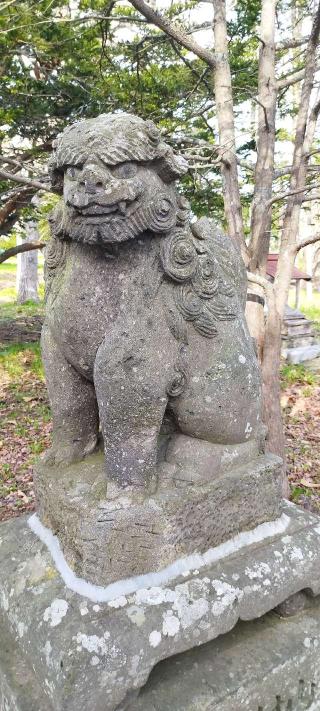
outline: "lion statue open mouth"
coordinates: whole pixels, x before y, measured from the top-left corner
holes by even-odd
[[[244,317],[246,278],[244,266],[235,246],[210,220],[204,218],[190,225],[188,203],[177,191],[175,182],[187,169],[186,163],[164,142],[153,123],[128,114],[119,113],[82,121],[67,128],[57,139],[51,168],[53,186],[63,197],[51,219],[52,239],[47,248],[46,261],[47,311],[42,341],[47,381],[54,419],[53,445],[47,454],[47,462],[71,461],[82,458],[95,448],[100,427],[103,437],[108,477],[124,488],[135,484],[142,489],[161,476],[161,468],[169,462],[173,475],[185,449],[188,453],[188,462],[195,463],[200,479],[212,476],[211,452],[219,446],[222,459],[225,446],[229,457],[254,456],[260,445],[260,382],[254,350]]]

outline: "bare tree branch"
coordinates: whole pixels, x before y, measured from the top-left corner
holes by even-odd
[[[283,177],[290,174],[292,172],[293,166],[291,165],[289,166],[285,166],[282,168],[276,169],[274,172],[273,179],[276,180],[279,178]],[[320,165],[313,164],[315,165],[308,165],[307,169],[308,173],[315,173],[315,174],[320,172]]]
[[[259,105],[262,109],[264,115],[265,127],[268,132],[269,132],[270,129],[269,124],[267,110],[266,106],[256,97],[252,97],[252,100]]]
[[[0,178],[1,178],[15,182],[42,190],[52,193],[54,192],[49,186],[36,180],[30,178],[26,178],[26,177],[19,174],[10,173],[10,172],[0,169]]]
[[[56,24],[60,23],[81,24],[92,21],[100,22],[102,21],[125,22],[125,23],[130,22],[136,24],[146,24],[146,20],[143,20],[142,18],[124,15],[113,15],[109,16],[105,15],[92,14],[86,16],[69,18],[71,17],[55,17],[54,21]],[[4,30],[0,30],[0,35],[21,29],[28,28],[30,24],[24,24],[11,27],[8,27]],[[48,18],[34,22],[34,26],[37,26],[52,23],[52,19]]]
[[[298,195],[312,189],[306,186],[299,189],[286,192],[287,193],[280,193],[276,195],[269,201],[269,205],[270,205],[281,200],[283,200],[293,196]],[[303,197],[302,200],[305,201],[317,199],[319,199],[319,193],[315,194],[310,193]]]
[[[0,264],[12,257],[20,253],[21,253],[38,249],[42,249],[45,247],[45,243],[41,242],[27,242],[8,249],[0,253]]]
[[[17,201],[19,198],[19,194],[15,193],[9,197],[6,201],[4,205],[0,208],[0,225],[2,225],[7,219],[12,212],[16,209],[16,205]]]
[[[300,81],[304,79],[305,70],[301,69],[289,75],[282,77],[280,77],[277,81],[277,90],[281,90],[290,86],[295,83]]]
[[[304,248],[305,247],[318,241],[320,241],[320,233],[316,233],[316,234],[299,241],[296,246],[296,250],[297,252]]]
[[[130,0],[131,4],[150,22],[155,25],[166,34],[185,48],[192,52],[197,56],[208,64],[211,68],[215,68],[216,64],[216,58],[213,52],[203,47],[190,37],[188,35],[184,29],[182,29],[148,5],[144,0]]]
[[[6,165],[11,165],[18,170],[25,167],[21,162],[14,159],[10,157],[6,157],[2,155],[0,157],[0,162]]]
[[[225,0],[213,0],[214,14],[214,39],[216,54],[216,65],[213,74],[213,80],[216,103],[216,110],[220,143],[221,170],[224,186],[224,208],[229,234],[241,250],[243,258],[247,262],[248,258],[247,249],[244,237],[244,228],[239,186],[235,134],[235,122],[233,102],[232,83],[228,45],[228,36]],[[221,146],[225,146],[224,152],[221,151]]]
[[[0,208],[0,234],[5,235],[9,233],[18,218],[19,211],[23,208],[29,205],[36,191],[36,189],[32,187],[23,187],[21,186],[10,191],[6,197],[6,200]]]
[[[296,48],[305,44],[309,41],[308,40],[308,36],[295,39],[291,38],[291,39],[284,40],[281,42],[276,43],[275,47],[276,51],[280,51],[282,50]]]
[[[312,193],[308,194],[302,198],[302,202],[306,202],[314,200],[319,200],[320,202],[320,194],[319,192],[317,193]]]
[[[270,300],[274,302],[274,288],[272,283],[266,278],[258,274],[247,271],[247,278],[249,282],[254,283],[262,287],[266,295],[267,300],[269,305]]]
[[[261,7],[261,22],[260,26],[261,44],[259,51],[258,89],[258,98],[253,99],[259,104],[257,134],[257,156],[254,177],[254,188],[251,215],[251,237],[249,246],[250,256],[250,270],[254,271],[258,268],[265,271],[269,249],[272,214],[271,216],[270,202],[272,195],[273,172],[274,167],[275,133],[275,124],[277,100],[277,94],[275,74],[275,45],[274,41],[276,14],[276,0],[262,0]]]
[[[277,82],[277,89],[280,90],[288,87],[295,83],[296,83],[304,79],[305,74],[305,70],[304,68],[302,69],[297,71],[289,75],[282,77],[279,78]],[[316,70],[317,71],[320,67],[320,65],[317,65]]]

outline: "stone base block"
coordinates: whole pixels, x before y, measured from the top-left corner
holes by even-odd
[[[292,656],[290,640],[283,631],[269,658],[265,676],[261,673],[261,700],[244,705],[241,687],[247,684],[235,663],[235,677],[230,676],[229,690],[236,700],[233,707],[223,696],[215,696],[221,706],[208,703],[208,694],[221,690],[221,685],[214,671],[225,653],[224,674],[231,656],[242,658],[242,670],[251,668],[257,681],[263,665],[263,645],[246,659],[238,646],[216,657],[210,681],[207,671],[199,675],[197,690],[203,677],[205,685],[194,704],[183,706],[179,699],[180,690],[170,704],[160,696],[158,703],[135,708],[135,695],[146,682],[153,667],[162,660],[206,643],[232,630],[239,620],[247,621],[260,617],[302,589],[314,596],[320,594],[320,519],[286,503],[276,536],[276,524],[263,529],[265,536],[251,534],[227,556],[206,567],[188,572],[162,586],[147,588],[136,582],[136,591],[125,595],[119,587],[117,598],[104,603],[95,601],[102,588],[91,589],[90,598],[71,590],[58,573],[47,548],[31,531],[24,517],[0,525],[0,668],[0,711],[76,711],[90,709],[97,711],[123,711],[128,708],[138,710],[207,711],[211,708],[227,711],[242,709],[270,711],[281,707],[273,701],[278,688],[271,682],[279,678],[279,663]],[[311,647],[315,649],[317,632],[310,624],[303,634],[301,629],[296,639],[305,650],[305,660],[309,658]],[[272,679],[269,687],[266,680],[268,670]],[[283,679],[281,694],[286,693]],[[272,668],[278,670],[272,678]],[[285,657],[286,638],[288,658]]]
[[[303,346],[292,348],[288,348],[286,351],[286,358],[289,363],[294,364],[298,364],[306,361],[311,360],[320,356],[320,342],[313,345]]]
[[[160,663],[154,670],[136,702],[130,706],[130,711],[214,711],[311,711],[320,711],[320,601],[314,608],[298,616],[284,621],[270,613],[258,620],[247,623],[240,622],[233,631],[205,645]]]
[[[176,485],[165,485],[150,497],[140,497],[135,493],[109,492],[113,485],[106,483],[103,454],[96,454],[77,464],[55,467],[39,464],[37,469],[36,480],[39,503],[39,512],[42,522],[57,534],[67,560],[76,574],[99,585],[106,585],[114,581],[159,570],[169,565],[179,558],[217,546],[235,535],[279,516],[281,504],[281,473],[280,460],[272,455],[259,456],[248,464],[226,471],[216,479],[201,485],[179,480]]]

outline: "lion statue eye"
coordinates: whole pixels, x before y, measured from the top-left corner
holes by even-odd
[[[128,179],[132,178],[136,175],[137,171],[137,167],[136,163],[132,162],[124,162],[114,167],[113,171],[112,171],[114,176],[121,179]]]
[[[69,165],[65,172],[65,173],[68,177],[69,178],[76,178],[78,174],[81,169],[78,165],[78,167],[74,165]]]
[[[69,178],[73,179],[75,178],[77,174],[77,170],[75,166],[70,166],[66,169],[65,173]]]

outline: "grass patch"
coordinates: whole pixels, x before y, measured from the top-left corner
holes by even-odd
[[[314,322],[313,323],[313,327],[316,333],[320,335],[320,309],[316,306],[311,305],[309,306],[304,308],[304,313],[307,317],[309,319]]]
[[[281,367],[280,373],[281,379],[281,385],[283,389],[289,385],[298,384],[312,386],[317,382],[317,377],[314,373],[309,370],[302,364],[292,365],[294,364],[286,364]]]
[[[314,322],[314,327],[317,332],[320,332],[320,292],[314,292],[312,296],[312,300],[308,299],[305,291],[301,290],[300,297],[300,302],[299,309],[306,317]],[[291,307],[294,308],[295,298],[294,290],[290,290],[288,302]]]
[[[7,319],[10,320],[18,318],[31,316],[44,315],[44,303],[42,300],[39,302],[35,302],[30,300],[22,304],[18,304],[15,302],[9,302],[1,305],[1,320]]]
[[[20,383],[19,379],[25,374],[26,370],[30,372],[42,380],[44,379],[43,368],[39,343],[26,343],[22,344],[12,344],[5,347],[0,350],[0,370],[10,378],[11,382],[11,388],[19,391]]]
[[[7,260],[7,261],[0,264],[0,274],[4,272],[16,272],[16,263],[12,263]]]
[[[301,496],[310,496],[311,494],[310,489],[300,486],[295,486],[291,491],[291,500],[294,502],[298,502]]]
[[[35,302],[31,300],[26,301],[22,304],[17,304],[17,294],[16,287],[12,286],[6,287],[0,290],[0,294],[1,312],[2,314],[5,308],[12,309],[16,309],[27,308],[33,306],[35,311],[39,310],[39,304],[43,303],[44,297],[44,285],[43,283],[38,286],[38,294],[41,302]]]
[[[16,287],[14,286],[7,286],[9,287],[2,288],[0,291],[0,301],[15,301],[17,297]]]

